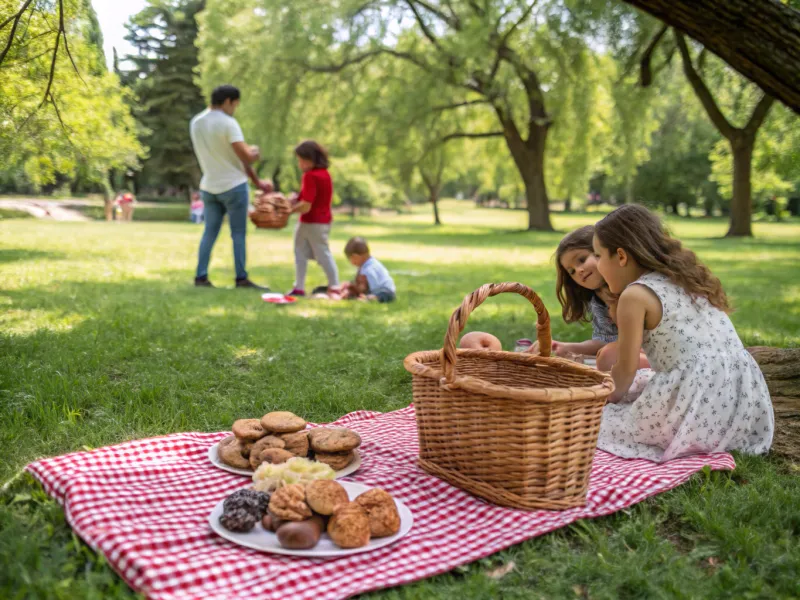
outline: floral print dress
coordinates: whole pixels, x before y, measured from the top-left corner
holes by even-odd
[[[706,298],[693,298],[662,274],[648,273],[630,285],[644,285],[655,293],[662,305],[662,318],[656,329],[644,331],[643,348],[652,368],[639,371],[628,393],[619,404],[607,404],[604,409],[598,441],[599,448],[625,458],[642,458],[659,462],[690,454],[724,451],[735,449],[754,454],[766,453],[771,445],[774,428],[774,415],[766,382],[756,362],[741,342],[728,316],[710,304]]]

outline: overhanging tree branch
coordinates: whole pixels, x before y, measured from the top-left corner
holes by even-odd
[[[437,16],[438,18],[452,26],[456,29],[460,29],[460,22],[458,18],[449,2],[447,2],[449,8],[452,14],[452,17],[446,14],[441,10],[422,0],[412,0],[413,3],[418,5],[428,12]]]
[[[764,94],[756,106],[748,122],[744,128],[744,130],[749,136],[754,136],[762,124],[768,113],[775,99],[771,96]]]
[[[623,0],[627,3],[642,9],[669,25],[689,35],[770,94],[800,114],[800,12],[789,2],[773,0],[640,0]]]
[[[0,64],[1,66],[12,45],[15,38],[17,28],[22,17],[33,0],[26,0],[17,13],[7,18],[0,26],[0,30],[6,27],[10,22],[12,25],[7,42],[0,56]]]
[[[652,56],[655,50],[668,28],[666,25],[660,28],[648,45],[643,54],[640,63],[640,82],[642,87],[648,87],[652,82],[652,75],[651,64]]]
[[[493,131],[491,132],[474,133],[470,132],[456,132],[443,136],[439,141],[440,145],[454,139],[466,138],[479,139],[504,136],[504,131]]]
[[[520,16],[505,33],[501,39],[499,47],[501,48],[505,47],[513,34],[517,29],[521,25],[526,21],[537,4],[539,0],[529,0],[529,4]],[[502,17],[498,21],[496,28],[498,31]]]
[[[456,103],[445,105],[434,106],[430,109],[434,112],[440,112],[444,111],[458,108],[466,106],[481,105],[489,104],[489,100],[485,99],[481,99],[479,100],[475,100]]]
[[[412,11],[417,22],[424,36],[441,52],[449,57],[450,56],[442,47],[437,39],[430,30],[422,17],[416,7],[414,0],[406,0],[406,3]]]
[[[720,110],[712,94],[695,69],[684,36],[675,30],[675,39],[681,56],[685,74],[695,92],[713,123],[724,137],[731,140],[735,134],[735,129],[727,120]]]

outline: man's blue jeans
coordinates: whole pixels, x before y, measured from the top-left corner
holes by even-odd
[[[222,225],[224,214],[228,214],[233,245],[236,279],[247,279],[246,262],[246,233],[249,203],[249,190],[247,182],[220,194],[212,194],[201,190],[201,196],[204,203],[205,226],[199,249],[199,256],[196,277],[207,277],[211,253]]]

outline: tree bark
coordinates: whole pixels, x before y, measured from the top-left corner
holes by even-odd
[[[729,230],[725,236],[729,237],[752,237],[751,219],[752,215],[751,172],[753,148],[755,140],[745,135],[737,135],[731,142],[731,146],[733,158],[733,194],[731,204],[731,214]]]
[[[632,204],[635,202],[634,193],[634,175],[627,175],[625,183],[625,195],[623,203]]]
[[[431,193],[430,201],[433,206],[434,219],[434,223],[437,227],[442,224],[440,218],[438,207],[438,191],[436,191]]]
[[[689,35],[724,60],[740,73],[760,86],[766,93],[779,99],[796,112],[800,113],[800,12],[777,0],[660,0],[623,0],[649,13],[664,22]]]
[[[528,230],[554,231],[550,219],[549,200],[547,194],[544,173],[544,155],[548,125],[532,126],[527,141],[523,141],[516,130],[507,127],[505,137],[509,149],[525,184],[525,193],[529,220]]]

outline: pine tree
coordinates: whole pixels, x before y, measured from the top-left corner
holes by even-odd
[[[149,0],[149,5],[129,20],[127,40],[137,49],[137,53],[123,58],[121,75],[124,83],[132,88],[139,100],[134,114],[144,130],[140,140],[150,148],[150,153],[136,179],[137,188],[170,186],[189,191],[198,184],[200,175],[189,137],[189,123],[192,117],[203,109],[205,103],[200,90],[194,83],[194,72],[199,62],[195,42],[198,32],[196,16],[205,7],[205,0]],[[126,62],[134,64],[132,69],[123,69]]]

